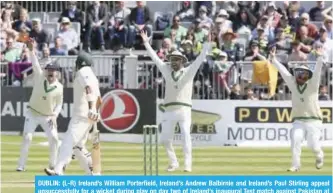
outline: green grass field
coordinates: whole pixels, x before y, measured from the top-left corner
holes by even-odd
[[[302,155],[302,168],[300,172],[296,173],[289,173],[285,171],[290,165],[290,153],[288,148],[251,148],[229,147],[198,147],[193,149],[193,172],[189,175],[332,175],[332,148],[325,148],[325,167],[321,170],[316,170],[314,166],[314,158],[312,154],[308,149],[304,148]],[[48,148],[40,145],[39,142],[45,142],[46,138],[34,138],[30,151],[26,172],[15,172],[17,161],[19,156],[20,140],[20,136],[1,136],[1,193],[34,193],[33,183],[35,175],[44,175],[43,170],[48,164]],[[139,175],[143,174],[143,149],[142,145],[136,144],[114,143],[102,143],[103,175]],[[183,175],[182,168],[178,171],[174,173],[168,173],[164,171],[167,166],[167,159],[163,148],[159,147],[159,173],[162,175],[172,174],[173,175]],[[68,167],[66,171],[67,176],[76,174],[80,175],[84,174],[78,165],[77,161],[73,161]],[[176,147],[177,153],[180,163],[183,161],[181,147]]]

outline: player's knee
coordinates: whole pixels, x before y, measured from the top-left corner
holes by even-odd
[[[75,146],[73,149],[73,155],[75,156],[79,156],[81,153],[82,148],[78,146]]]
[[[90,156],[90,153],[86,148],[84,145],[81,149],[81,151],[86,157],[86,154],[89,154]]]
[[[317,144],[310,144],[308,141],[308,147],[313,151],[311,152],[318,154],[316,153],[320,153],[321,149],[319,145]]]
[[[51,144],[59,146],[58,145],[59,141],[57,136],[51,136],[50,139],[49,139]]]
[[[295,132],[291,137],[291,138],[292,143],[301,143],[302,139],[303,139],[303,135],[299,133]]]
[[[78,146],[75,146],[73,149],[73,153],[75,157],[84,157],[88,158],[91,157],[91,154],[86,148]]]

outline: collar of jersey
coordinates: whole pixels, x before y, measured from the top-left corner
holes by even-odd
[[[48,93],[56,89],[57,88],[56,84],[55,86],[50,86],[52,87],[48,88],[48,81],[46,80],[44,80],[44,90],[47,94]]]
[[[297,89],[300,94],[303,94],[307,87],[307,83],[306,83],[302,85],[297,84]]]
[[[172,71],[171,74],[172,79],[173,79],[176,83],[183,74],[184,73],[182,69],[178,71],[180,72],[179,73],[178,76],[175,75],[176,71]]]

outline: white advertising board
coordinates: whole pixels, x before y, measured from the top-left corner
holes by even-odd
[[[288,147],[290,143],[290,132],[292,127],[291,118],[291,101],[255,101],[217,100],[193,100],[191,133],[193,146],[232,146],[255,147]],[[333,128],[332,119],[333,104],[332,101],[321,101],[320,105],[322,109],[324,125],[323,123],[321,142],[323,146],[333,146],[332,132]],[[101,134],[100,139],[104,141],[132,143],[142,143],[143,138],[141,134],[113,134]],[[157,100],[157,110],[156,123],[161,123],[163,119],[163,113],[158,106],[164,102],[161,100]],[[175,128],[174,144],[178,145],[182,144],[180,129]],[[62,132],[58,135],[62,138]],[[305,141],[303,145],[307,145]],[[42,137],[45,134],[41,133]]]
[[[193,100],[191,133],[194,146],[224,146],[229,145],[234,146],[269,146],[274,147],[289,146],[290,140],[290,133],[292,126],[291,121],[291,101],[256,101],[212,100]],[[332,132],[333,128],[332,119],[332,111],[333,105],[331,101],[319,102],[322,109],[324,125],[323,123],[321,142],[323,146],[332,146]],[[161,123],[163,119],[163,113],[158,106],[164,102],[161,100],[157,102],[157,123]],[[175,128],[175,134],[174,138],[175,144],[181,144],[181,135],[178,128]]]

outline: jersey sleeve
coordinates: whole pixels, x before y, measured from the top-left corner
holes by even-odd
[[[30,60],[32,64],[33,69],[33,73],[36,73],[34,74],[41,76],[39,75],[43,75],[43,71],[40,65],[37,57],[35,53],[31,51],[29,53]]]
[[[156,65],[163,75],[165,75],[167,73],[167,69],[166,69],[167,67],[165,63],[161,60],[148,42],[145,42],[144,44],[149,56],[150,56],[150,57]]]
[[[85,69],[80,69],[82,70],[78,71],[77,76],[79,84],[84,88],[87,86],[92,86],[93,80],[93,74],[89,71]]]
[[[195,60],[188,68],[188,70],[186,76],[188,78],[193,78],[197,72],[201,65],[204,61],[206,59],[207,53],[209,53],[211,48],[211,44],[208,42],[206,42],[203,46],[203,48],[201,52],[197,58]]]
[[[274,57],[275,58],[270,58],[270,63],[276,67],[284,80],[289,88],[290,86],[291,88],[293,77],[289,71],[285,68],[283,64],[282,64]]]
[[[92,93],[91,93],[94,98],[93,101],[98,96],[101,94],[95,89],[99,88],[98,81],[97,82],[96,77],[92,71],[91,68],[84,68],[86,69],[81,69],[78,74],[78,81],[79,83],[82,87],[84,90],[86,87],[90,87]]]
[[[63,103],[63,87],[61,87],[59,93],[56,97],[56,105],[54,111],[53,115],[54,114],[57,118],[60,113],[62,109]]]
[[[315,89],[318,89],[320,84],[321,74],[322,69],[324,62],[324,58],[323,56],[319,56],[317,60],[313,70],[312,82]]]

